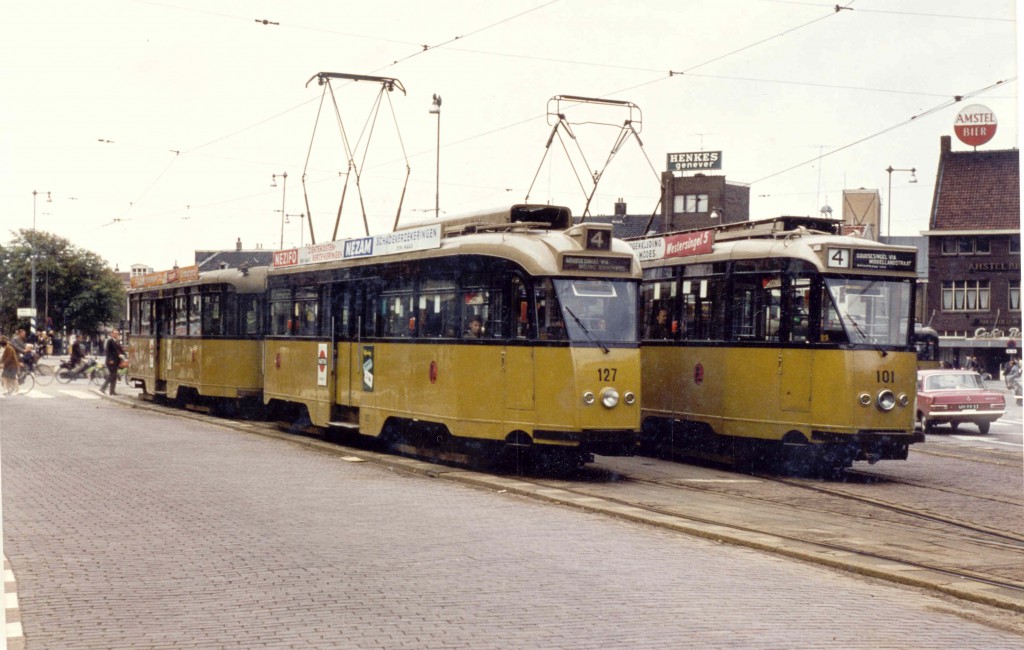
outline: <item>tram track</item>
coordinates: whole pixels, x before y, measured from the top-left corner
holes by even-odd
[[[775,482],[795,488],[833,496],[866,505],[880,508],[901,514],[993,537],[1014,543],[1015,547],[1024,550],[1024,536],[957,519],[947,516],[877,499],[858,495],[829,486],[808,484],[791,479],[767,476],[759,476],[762,480]],[[907,481],[897,481],[901,484],[930,489],[937,489],[941,491],[955,493],[976,498],[982,498],[965,492],[930,487]],[[1019,505],[996,499],[988,500],[1011,505]]]
[[[953,570],[932,564],[909,560],[904,557],[865,551],[849,545],[834,544],[799,536],[782,534],[776,531],[770,531],[715,519],[690,515],[682,515],[672,509],[641,504],[634,501],[603,496],[604,500],[621,505],[639,509],[658,515],[684,519],[693,522],[736,530],[757,535],[772,535],[789,541],[821,548],[829,551],[852,554],[859,557],[897,563],[942,574],[959,580],[968,579],[976,582],[1009,590],[1024,595],[1024,583],[999,579],[994,577],[962,569]],[[562,490],[585,497],[593,497],[593,494],[585,490],[575,490],[561,486]],[[666,482],[625,479],[636,482],[646,482],[662,485],[672,485]],[[1024,602],[1017,611],[1024,612]],[[1020,539],[1021,544],[1024,545],[1024,539]]]

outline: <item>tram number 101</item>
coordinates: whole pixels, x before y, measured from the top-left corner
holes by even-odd
[[[598,368],[597,370],[599,381],[606,382],[615,381],[617,372],[617,368]]]
[[[876,371],[877,382],[886,384],[891,383],[896,381],[895,371],[885,370]]]

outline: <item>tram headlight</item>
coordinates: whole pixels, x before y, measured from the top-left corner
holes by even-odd
[[[861,393],[858,398],[858,400],[861,406],[869,406],[871,403],[871,396],[867,393]]]
[[[589,391],[585,391],[583,395],[583,402],[588,405],[594,404],[595,400],[595,396],[593,392]]]
[[[910,404],[910,399],[907,394],[901,393],[898,398],[898,402],[901,407],[906,407]]]
[[[607,388],[602,391],[601,400],[602,405],[608,408],[613,408],[618,404],[620,396],[618,392],[613,388]]]
[[[881,410],[886,412],[892,410],[896,404],[896,396],[890,389],[884,389],[879,392],[876,401],[877,407]]]
[[[635,394],[631,391],[627,391],[623,396],[623,400],[627,405],[631,405],[635,403],[636,398]]]

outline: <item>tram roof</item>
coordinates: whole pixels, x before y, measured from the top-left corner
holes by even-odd
[[[828,248],[848,248],[852,250],[863,250],[912,253],[916,256],[918,249],[913,246],[899,246],[886,244],[852,235],[837,235],[810,230],[805,227],[798,227],[793,230],[775,232],[774,236],[764,236],[748,238],[737,238],[714,241],[712,252],[682,257],[669,258],[644,262],[645,267],[669,266],[681,264],[707,263],[734,260],[776,258],[800,259],[823,271],[840,269],[827,269],[824,254]],[[904,275],[903,271],[887,269],[883,273]],[[916,268],[912,267],[904,273],[916,276]],[[860,271],[871,273],[871,269],[861,269]]]
[[[411,251],[300,264],[269,269],[272,276],[320,271],[341,268],[359,268],[374,265],[461,255],[477,255],[504,258],[517,264],[533,275],[604,275],[599,271],[568,271],[560,267],[560,261],[564,255],[578,253],[582,256],[631,259],[631,275],[639,276],[640,268],[629,245],[613,237],[611,224],[590,222],[573,226],[571,210],[566,207],[542,204],[513,204],[443,219],[427,220],[406,224],[396,229],[394,233],[405,233],[439,227],[440,237],[437,245]],[[605,233],[610,242],[606,250],[587,250],[588,234],[596,230]]]
[[[178,288],[218,284],[226,284],[232,286],[238,293],[250,293],[263,291],[265,285],[265,281],[268,271],[268,266],[245,267],[247,266],[206,271],[199,273],[197,278],[180,281],[170,280],[165,279],[161,282],[158,277],[154,277],[151,283],[138,287],[133,287],[129,292],[134,293],[162,290],[174,290]],[[162,273],[158,273],[151,276],[160,276]]]

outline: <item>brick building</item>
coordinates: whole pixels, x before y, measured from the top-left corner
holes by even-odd
[[[985,151],[952,151],[950,136],[942,136],[935,189],[927,236],[929,261],[926,311],[922,322],[939,332],[942,360],[956,366],[962,365],[967,356],[975,356],[994,377],[1011,352],[1017,355],[1021,342],[1020,284],[1021,280],[1019,154],[1018,149]]]

